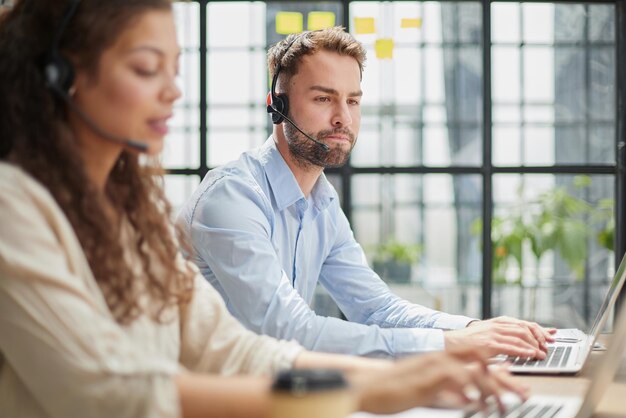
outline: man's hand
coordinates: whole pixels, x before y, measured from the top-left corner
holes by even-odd
[[[526,398],[528,388],[515,381],[506,370],[487,367],[488,357],[486,351],[475,348],[462,348],[410,357],[398,361],[383,371],[370,371],[351,373],[350,379],[357,395],[360,410],[376,413],[393,413],[417,406],[432,406],[438,404],[442,399],[453,400],[456,405],[460,406],[476,402],[484,406],[491,397],[504,409],[499,399],[502,393],[511,391],[517,393],[521,398]]]
[[[542,359],[546,358],[547,344],[553,342],[556,329],[546,329],[533,322],[525,321],[503,316],[487,320],[471,322],[466,328],[445,332],[444,337],[446,350],[461,347],[481,347],[486,349],[490,356],[501,354]]]

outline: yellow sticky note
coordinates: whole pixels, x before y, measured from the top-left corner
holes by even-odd
[[[278,12],[276,15],[276,33],[279,34],[286,35],[294,33],[299,33],[303,31],[303,17],[302,13],[296,12]]]
[[[333,12],[313,11],[308,14],[308,22],[307,27],[309,31],[318,30],[328,28],[335,26],[335,15]]]
[[[393,53],[394,43],[393,39],[387,38],[383,38],[375,40],[375,50],[377,58],[382,59],[389,59],[393,58]]]
[[[371,34],[375,33],[375,19],[371,17],[365,18],[360,18],[354,17],[355,34]]]
[[[422,24],[422,19],[420,18],[402,18],[401,21],[401,28],[421,28]]]

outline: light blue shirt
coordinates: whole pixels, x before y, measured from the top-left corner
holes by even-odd
[[[180,213],[178,221],[191,239],[194,252],[192,258],[208,281],[221,293],[231,313],[251,330],[282,339],[294,339],[310,350],[372,356],[395,356],[444,349],[443,329],[463,328],[473,319],[439,312],[404,300],[391,293],[388,287],[368,265],[362,248],[355,240],[348,221],[343,212],[336,191],[322,174],[307,199],[271,138],[260,147],[244,154],[236,161],[210,171]],[[328,291],[348,320],[319,316],[310,307],[318,281]]]

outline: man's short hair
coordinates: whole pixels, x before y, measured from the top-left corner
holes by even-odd
[[[268,50],[267,59],[270,76],[273,76],[277,69],[280,61],[280,78],[279,83],[283,86],[287,85],[292,76],[296,74],[303,57],[314,54],[321,50],[335,52],[340,55],[349,56],[356,60],[362,75],[366,59],[366,51],[362,44],[340,26],[290,35],[274,45]]]

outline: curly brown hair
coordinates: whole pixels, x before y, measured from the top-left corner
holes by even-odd
[[[103,192],[90,182],[74,136],[69,127],[66,106],[55,98],[46,87],[42,73],[42,61],[51,48],[51,41],[58,28],[68,0],[18,0],[15,6],[7,12],[0,14],[0,136],[0,159],[20,166],[48,189],[69,220],[82,246],[95,277],[116,320],[120,323],[129,323],[145,312],[158,321],[165,321],[164,313],[171,307],[182,306],[190,300],[193,287],[193,273],[186,263],[181,263],[178,246],[180,235],[176,236],[170,220],[171,210],[161,186],[163,171],[155,161],[140,163],[139,156],[123,151],[112,169]],[[99,58],[104,51],[113,44],[119,34],[145,12],[152,10],[171,10],[171,0],[83,0],[62,36],[58,49],[78,68],[96,76]],[[141,261],[145,283],[139,281],[125,257],[130,245],[123,236],[119,219],[128,220],[137,238],[131,244]],[[149,307],[140,302],[142,292],[147,292],[152,303]],[[115,214],[108,212],[103,208],[113,206]]]

